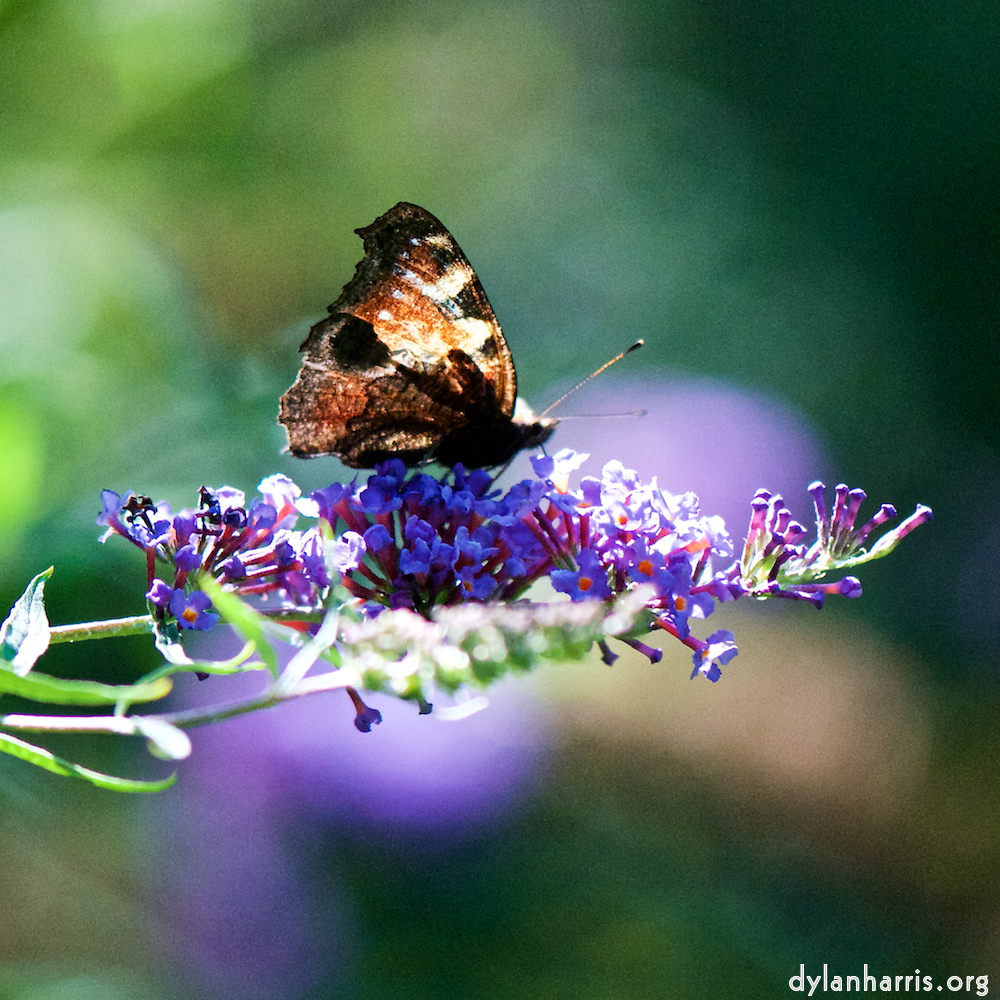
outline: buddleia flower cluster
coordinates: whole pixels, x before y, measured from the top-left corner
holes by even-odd
[[[271,476],[260,484],[260,496],[247,505],[243,494],[230,488],[202,489],[199,507],[172,515],[168,506],[137,495],[106,492],[100,523],[144,550],[147,558],[147,595],[153,614],[184,629],[205,630],[218,620],[198,582],[210,577],[224,590],[253,601],[255,608],[296,628],[314,631],[332,593],[355,622],[383,620],[373,633],[393,631],[385,613],[432,623],[447,619],[446,609],[471,605],[490,609],[520,600],[542,579],[562,598],[609,615],[620,597],[642,592],[642,607],[618,636],[657,663],[664,653],[640,641],[636,634],[663,632],[691,649],[694,672],[715,681],[737,652],[733,633],[722,629],[700,639],[691,625],[709,616],[717,604],[747,596],[803,599],[819,607],[827,595],[860,596],[860,582],[851,575],[827,583],[830,574],[885,555],[932,512],[925,506],[870,546],[871,537],[896,514],[888,504],[860,527],[855,524],[865,493],[838,485],[832,514],[825,509],[823,484],[810,485],[816,522],[813,534],[792,517],[781,498],[762,490],[752,499],[749,531],[738,559],[721,517],[702,514],[695,494],[672,494],[612,460],[598,477],[584,476],[574,489],[569,481],[588,457],[568,451],[532,459],[535,476],[501,492],[486,472],[456,467],[440,477],[408,469],[397,459],[383,463],[362,482],[337,483],[304,496],[287,476]],[[440,677],[430,676],[403,690],[423,703]],[[608,664],[617,657],[600,631],[593,639]],[[330,644],[351,662],[341,635]]]
[[[588,456],[566,451],[533,459],[534,476],[501,491],[487,472],[456,466],[439,477],[387,460],[370,475],[303,495],[291,480],[278,474],[265,479],[252,500],[233,487],[201,488],[196,506],[180,510],[136,492],[102,493],[102,541],[121,537],[143,552],[146,616],[50,628],[42,594],[51,569],[37,575],[0,627],[0,692],[50,704],[89,706],[84,716],[0,714],[0,750],[52,771],[123,791],[158,791],[174,780],[136,781],[93,772],[11,734],[15,731],[102,732],[145,737],[158,756],[177,760],[191,752],[185,729],[324,691],[345,690],[355,704],[357,729],[368,732],[382,717],[361,698],[360,690],[389,693],[431,712],[433,699],[452,701],[435,710],[459,715],[483,704],[482,692],[505,673],[529,671],[545,660],[578,660],[595,646],[608,665],[617,658],[612,645],[621,642],[659,663],[665,650],[645,641],[657,633],[688,647],[695,675],[717,681],[738,650],[732,632],[721,628],[703,637],[703,622],[719,604],[743,598],[799,600],[820,607],[828,596],[859,597],[862,587],[847,571],[887,554],[932,513],[923,506],[890,530],[896,511],[887,504],[862,522],[863,491],[838,485],[829,510],[823,483],[810,484],[814,525],[799,523],[781,498],[761,489],[752,500],[748,535],[737,553],[721,518],[703,514],[694,493],[672,494],[614,461],[572,485]],[[34,668],[49,643],[150,632],[165,662],[131,685],[109,685],[53,677]],[[234,703],[160,713],[132,712],[132,706],[163,698],[178,671],[203,677],[257,669],[270,676],[264,692]],[[241,650],[225,661],[200,658],[192,634],[209,632],[224,621],[246,640]]]
[[[182,630],[206,631],[218,623],[218,615],[206,610],[212,603],[197,582],[207,577],[243,597],[267,600],[286,608],[316,609],[322,605],[322,594],[329,585],[323,553],[323,539],[317,527],[304,531],[292,530],[300,515],[294,505],[301,492],[287,477],[276,475],[261,481],[258,497],[246,506],[244,493],[228,486],[213,490],[201,487],[198,507],[173,513],[169,504],[130,491],[123,496],[111,490],[104,490],[98,525],[106,527],[101,543],[118,534],[143,550],[146,558],[146,597],[158,622],[173,621]]]

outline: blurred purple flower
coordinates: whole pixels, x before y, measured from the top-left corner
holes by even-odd
[[[366,707],[389,720],[364,736],[350,724],[357,710],[346,694],[338,692],[294,700],[269,711],[192,732],[197,751],[186,766],[184,786],[213,785],[222,811],[228,798],[248,797],[287,816],[306,811],[317,821],[370,836],[372,829],[393,830],[395,835],[451,839],[468,837],[483,827],[501,823],[536,786],[553,733],[549,714],[528,678],[522,677],[491,687],[489,709],[465,716],[438,702],[430,716],[419,715],[414,705],[389,696],[365,693]],[[177,677],[177,697],[186,706],[210,704],[223,699],[218,685]],[[259,692],[263,680],[258,674],[227,676],[224,701]],[[199,654],[226,655],[223,632],[200,635]]]
[[[795,495],[808,483],[829,472],[829,458],[805,416],[786,404],[714,379],[650,374],[626,378],[612,371],[574,394],[564,407],[567,412],[587,415],[587,419],[567,421],[559,426],[554,441],[555,446],[590,453],[589,468],[599,468],[613,458],[648,482],[655,474],[663,490],[694,490],[703,509],[721,517],[738,542],[747,521],[747,502],[762,485],[786,496]],[[599,415],[633,410],[646,410],[645,416],[602,419]]]

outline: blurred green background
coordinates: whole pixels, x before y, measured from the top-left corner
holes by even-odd
[[[792,408],[829,458],[813,475],[864,487],[874,502],[932,505],[936,520],[862,575],[864,599],[825,608],[725,608],[714,627],[734,627],[742,652],[719,684],[688,683],[689,659],[672,648],[657,668],[632,660],[551,670],[527,685],[546,710],[544,768],[504,818],[452,836],[307,821],[255,787],[250,762],[225,773],[248,803],[229,824],[197,798],[198,771],[156,800],[114,797],[0,760],[0,998],[335,997],[774,997],[799,969],[946,976],[1000,972],[996,557],[1000,555],[997,362],[1000,19],[993,4],[665,0],[661,3],[251,0],[5,0],[0,10],[0,593],[7,608],[35,572],[55,563],[47,597],[54,624],[142,612],[142,568],[126,546],[96,545],[100,489],[132,489],[191,506],[202,483],[248,489],[276,470],[312,489],[338,476],[336,462],[299,463],[283,455],[276,400],[296,375],[299,342],[353,272],[362,245],[353,232],[402,199],[426,206],[450,227],[480,275],[517,359],[521,391],[538,408],[639,335],[648,343],[633,371],[713,380]],[[122,640],[49,653],[48,671],[129,681],[156,661],[147,642]],[[226,886],[227,905],[194,922],[175,874],[195,870]],[[141,750],[52,740],[52,749],[134,774],[146,767]],[[256,939],[244,933],[261,883],[300,887]],[[213,866],[198,853],[210,838],[233,850],[266,842],[252,865]],[[245,950],[291,962],[298,974],[238,977]],[[655,400],[649,420],[623,432],[656,445]],[[329,725],[351,727],[342,707]]]

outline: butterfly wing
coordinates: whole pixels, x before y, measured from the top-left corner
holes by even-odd
[[[515,452],[521,445],[507,440],[524,436],[511,428],[517,388],[509,349],[476,274],[451,235],[435,217],[417,206],[401,203],[359,232],[365,243],[365,257],[324,320],[313,327],[301,348],[306,355],[296,382],[282,398],[279,419],[288,432],[290,451],[299,456],[334,454],[353,467],[366,467],[391,456],[411,463],[429,457],[475,465],[501,464],[509,455],[492,461],[497,450]]]

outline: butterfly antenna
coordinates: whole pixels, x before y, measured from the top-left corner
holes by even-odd
[[[567,399],[570,395],[578,390],[604,371],[613,364],[620,360],[628,354],[636,350],[644,344],[643,340],[639,339],[627,349],[609,360],[598,368],[598,369],[567,392],[544,410],[539,416],[543,417]]]
[[[565,415],[559,418],[559,423],[562,424],[572,420],[585,419],[591,419],[597,415],[602,419],[634,418],[646,416],[649,411],[645,409],[611,413],[589,414],[579,414]]]

